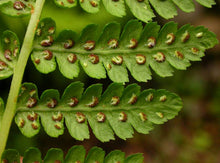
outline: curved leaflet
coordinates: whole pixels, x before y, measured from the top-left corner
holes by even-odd
[[[99,12],[100,8],[100,3],[102,3],[108,12],[113,15],[118,17],[122,17],[126,15],[126,8],[125,4],[126,4],[135,17],[142,21],[147,22],[151,21],[155,16],[151,6],[153,6],[154,10],[161,16],[166,19],[170,19],[177,15],[177,10],[176,6],[185,12],[191,12],[195,10],[195,5],[193,0],[183,0],[185,1],[179,0],[102,0],[102,2],[99,0],[54,0],[55,4],[61,7],[70,8],[75,7],[79,3],[83,10],[90,13],[95,13]],[[0,9],[3,13],[14,16],[26,15],[31,13],[34,10],[35,0],[28,0],[30,1],[22,0],[0,0]],[[211,8],[212,6],[216,4],[215,0],[196,0],[197,2],[205,7]]]
[[[59,163],[92,163],[96,162],[101,163],[114,163],[119,162],[128,163],[132,163],[132,161],[135,161],[135,163],[143,163],[144,158],[142,154],[135,154],[131,155],[126,158],[125,157],[125,153],[120,151],[121,150],[115,150],[111,152],[107,155],[105,157],[105,151],[99,147],[95,147],[91,148],[86,157],[86,151],[84,147],[82,146],[77,145],[72,147],[64,158],[64,153],[61,149],[57,148],[53,148],[49,149],[44,159],[42,159],[41,152],[36,148],[30,148],[25,151],[23,159],[23,163],[35,162],[42,163],[40,162],[50,163],[54,162]],[[15,162],[20,163],[20,157],[21,157],[18,151],[13,149],[8,149],[4,151],[4,152],[1,159],[3,163],[13,163]]]
[[[9,77],[13,74],[14,68],[17,62],[18,57],[20,49],[20,44],[18,39],[15,33],[14,33],[10,31],[4,31],[1,37],[0,44],[0,79],[4,79]]]
[[[43,73],[48,73],[54,71],[56,68],[56,60],[62,74],[66,77],[71,79],[78,76],[80,69],[79,64],[89,76],[97,79],[106,78],[106,72],[111,80],[115,82],[129,82],[127,68],[136,80],[144,82],[151,79],[151,72],[150,67],[160,76],[165,77],[173,75],[173,68],[184,70],[190,66],[190,61],[199,61],[202,56],[204,56],[204,51],[214,46],[218,41],[215,35],[202,26],[194,27],[190,25],[186,25],[177,30],[177,24],[173,22],[168,23],[160,29],[160,26],[153,22],[149,23],[143,28],[142,24],[137,20],[130,20],[125,26],[121,34],[120,24],[116,23],[111,23],[105,26],[101,35],[99,37],[96,25],[88,25],[82,32],[80,37],[78,38],[77,34],[72,31],[68,30],[61,32],[57,39],[55,36],[55,30],[56,28],[54,20],[47,18],[40,22],[37,30],[33,49],[32,58],[34,64],[39,71]]]
[[[177,15],[177,10],[176,6],[177,6],[182,10],[185,12],[191,12],[195,10],[195,6],[193,0],[140,0],[102,0],[102,2],[107,11],[111,14],[115,16],[121,17],[125,15],[126,15],[125,3],[129,8],[130,10],[136,18],[145,22],[148,22],[152,20],[155,16],[155,15],[151,7],[152,6],[159,15],[166,19],[168,19],[172,18]],[[99,10],[100,4],[100,0],[79,0],[79,3],[82,8],[87,12],[92,13],[97,13]],[[77,3],[77,0],[54,0],[55,2],[58,6],[70,8],[71,7],[75,7]],[[211,6],[216,4],[215,0],[196,0],[197,2],[206,7],[210,8],[213,7]]]
[[[1,0],[0,3],[0,11],[4,13],[5,14],[13,16],[17,16],[28,15],[34,11],[35,3],[36,0]]]
[[[92,128],[93,132],[98,139],[103,142],[114,140],[114,133],[122,139],[125,139],[133,137],[134,129],[139,133],[148,134],[153,128],[153,124],[162,124],[168,120],[174,118],[178,113],[182,107],[182,101],[177,95],[164,90],[157,90],[149,89],[142,92],[140,91],[140,87],[136,84],[128,85],[125,89],[122,84],[114,83],[109,86],[106,91],[102,94],[102,84],[95,84],[91,86],[84,91],[83,84],[79,82],[74,82],[67,87],[60,100],[59,91],[51,89],[44,91],[39,100],[36,85],[29,83],[22,84],[17,106],[17,113],[15,119],[16,123],[23,134],[28,137],[32,137],[38,133],[42,124],[43,127],[47,134],[53,137],[57,137],[63,134],[64,130],[64,123],[65,123],[72,137],[79,140],[89,139],[89,131],[88,124]]]

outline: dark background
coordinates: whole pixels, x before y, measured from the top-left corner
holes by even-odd
[[[183,162],[196,163],[220,163],[220,45],[216,45],[213,49],[208,50],[201,62],[193,62],[191,67],[184,71],[180,71],[176,70],[173,77],[166,78],[162,78],[157,75],[153,74],[153,80],[146,83],[139,83],[143,89],[152,88],[156,89],[161,88],[177,93],[183,99],[184,107],[177,117],[160,126],[155,126],[155,129],[148,135],[144,135],[135,133],[134,138],[124,141],[117,138],[116,141],[112,141],[108,143],[102,143],[96,139],[91,131],[91,139],[82,142],[74,140],[69,134],[66,129],[64,134],[57,139],[48,137],[43,130],[38,135],[31,139],[23,136],[13,122],[12,127],[8,141],[7,148],[17,148],[22,155],[27,148],[33,146],[37,147],[42,151],[44,157],[47,150],[52,147],[62,148],[65,154],[72,145],[81,144],[88,150],[94,146],[102,147],[107,153],[115,149],[119,149],[127,153],[126,155],[139,152],[144,154],[145,162],[155,163],[159,163],[163,162],[167,163],[174,162],[179,163]],[[43,11],[42,17],[52,17],[57,22],[57,33],[64,29],[71,29],[79,33],[87,24],[96,23],[102,28],[107,23],[113,21],[121,22],[122,26],[133,17],[129,14],[123,18],[117,18],[112,16],[106,12],[103,6],[98,14],[87,14],[78,7],[71,9],[62,9],[55,6],[52,0],[48,0]],[[52,88],[57,89],[62,93],[66,86],[73,81],[80,81],[84,82],[86,87],[94,83],[103,83],[105,89],[111,82],[109,79],[99,80],[89,78],[82,70],[79,78],[72,80],[64,78],[58,70],[48,75],[40,74],[34,67],[30,59],[25,72],[24,82],[33,82],[39,87],[39,93],[43,93],[43,90]],[[220,11],[219,4],[210,9],[204,8],[196,3],[196,11],[188,14],[178,10],[179,15],[172,20],[178,22],[180,26],[187,23],[194,25],[203,25],[216,33],[218,38],[220,38]],[[7,28],[17,33],[22,42],[29,17],[15,18],[0,13],[0,34]],[[6,101],[10,86],[11,78],[0,81],[0,95]],[[162,25],[169,21],[158,16],[154,20]],[[130,83],[136,82],[131,76]]]

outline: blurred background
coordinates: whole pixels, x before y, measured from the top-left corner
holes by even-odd
[[[98,146],[103,148],[108,154],[111,150],[120,149],[128,155],[136,152],[143,153],[145,159],[145,163],[186,163],[220,163],[220,45],[216,45],[213,49],[208,50],[201,62],[192,62],[192,66],[185,71],[180,71],[176,70],[173,77],[166,78],[162,78],[157,75],[153,74],[153,80],[146,83],[139,83],[142,87],[142,89],[153,88],[157,89],[162,88],[176,93],[183,99],[184,107],[177,117],[160,126],[155,126],[155,129],[148,135],[144,135],[135,133],[134,138],[123,141],[118,138],[114,141],[107,143],[102,143],[97,140],[91,132],[91,139],[82,142],[74,140],[65,129],[65,134],[56,139],[48,137],[44,131],[32,138],[28,138],[24,137],[13,122],[8,142],[7,148],[17,148],[22,155],[27,148],[33,146],[38,147],[43,153],[43,158],[48,149],[52,147],[62,148],[65,154],[72,145],[81,144],[88,150],[94,146]],[[114,21],[120,22],[122,26],[129,20],[133,18],[127,9],[128,16],[121,18],[117,18],[106,12],[102,5],[100,13],[94,14],[87,14],[78,7],[71,9],[66,9],[58,8],[51,0],[47,0],[42,17],[51,17],[57,22],[57,33],[64,29],[71,29],[79,33],[87,24],[96,23],[102,28],[106,23]],[[109,79],[101,80],[91,79],[81,71],[80,76],[73,80],[65,79],[58,70],[48,75],[40,74],[34,67],[30,59],[25,72],[24,82],[33,82],[38,86],[40,95],[46,89],[52,88],[57,89],[62,93],[65,88],[73,81],[80,81],[84,82],[86,87],[94,83],[103,83],[105,89],[111,82]],[[216,34],[219,40],[220,36],[220,7],[219,3],[211,9],[204,8],[196,3],[196,11],[188,14],[178,10],[179,15],[172,20],[178,22],[180,26],[187,23],[194,25],[203,25]],[[0,13],[0,35],[4,30],[9,29],[17,33],[22,43],[29,17],[15,18]],[[11,78],[0,81],[0,95],[6,101],[10,86]],[[158,16],[154,20],[162,25],[169,21]],[[130,83],[136,82],[131,76]]]

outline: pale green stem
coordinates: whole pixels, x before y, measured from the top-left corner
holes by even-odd
[[[16,111],[16,105],[20,87],[22,80],[25,68],[30,54],[32,50],[33,40],[34,40],[35,32],[37,26],[42,10],[45,0],[36,0],[35,8],[34,11],[31,16],[27,29],[23,43],[18,61],[14,69],[14,74],[12,80],[9,94],[4,114],[2,120],[2,122],[0,132],[0,156],[2,156],[2,154],[6,146],[6,145],[11,124]]]

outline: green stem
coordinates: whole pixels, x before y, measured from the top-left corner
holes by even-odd
[[[32,50],[33,40],[34,40],[35,32],[39,18],[40,18],[41,13],[45,0],[36,0],[35,9],[34,8],[34,13],[32,13],[27,29],[23,43],[18,61],[14,69],[14,74],[13,76],[9,94],[4,114],[2,120],[0,132],[0,156],[2,156],[2,154],[5,148],[7,141],[8,136],[10,129],[11,124],[16,111],[16,107],[17,99],[25,68],[30,54]]]

